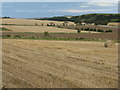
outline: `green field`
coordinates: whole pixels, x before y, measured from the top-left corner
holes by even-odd
[[[2,27],[1,29],[0,27],[0,31],[10,31],[12,30],[8,29]]]

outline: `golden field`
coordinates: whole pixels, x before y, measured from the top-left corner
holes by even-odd
[[[107,48],[103,47],[103,42],[92,42],[72,41],[62,41],[34,40],[25,40],[9,39],[5,39],[2,41],[3,47],[3,86],[11,88],[63,88],[117,88],[118,78],[118,72],[117,65],[118,67],[117,54],[117,46],[112,48]]]

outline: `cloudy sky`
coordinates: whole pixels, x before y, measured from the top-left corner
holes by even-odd
[[[56,2],[59,0],[50,0],[48,3],[48,0],[44,0],[45,1],[47,2],[41,2],[39,1],[44,1],[42,0],[34,0],[34,2],[31,0],[29,0],[29,2],[26,0],[26,2],[22,2],[19,0],[15,2],[15,0],[3,0],[2,7],[2,16],[8,16],[16,18],[31,18],[48,17],[56,16],[73,15],[79,15],[91,13],[118,13],[118,4],[117,0],[99,0],[99,2],[98,2],[95,0],[83,1],[85,0],[79,0],[79,3],[78,0],[66,0],[66,2]],[[51,1],[53,2],[50,2]],[[72,2],[73,1],[75,2]],[[109,2],[110,1],[112,2]]]
[[[0,1],[7,2],[118,2],[120,0],[2,0]]]

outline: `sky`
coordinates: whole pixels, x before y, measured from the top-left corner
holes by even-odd
[[[0,1],[7,2],[119,2],[119,0],[2,0]]]
[[[2,3],[2,16],[7,16],[15,18],[36,18],[47,17],[60,16],[73,15],[71,16],[75,15],[74,16],[78,15],[94,13],[118,13],[118,4],[117,0],[116,1],[116,2],[111,0],[111,2],[109,2],[104,0],[102,1],[103,0],[99,0],[103,2],[98,2],[95,0],[90,1],[92,0],[90,0],[87,2],[83,2],[82,0],[78,2],[78,0],[74,0],[75,1],[73,2],[72,2],[73,0],[70,1],[66,0],[66,2],[57,2],[57,0],[53,0],[48,2],[48,0],[44,0],[47,2],[40,2],[40,0],[38,1],[39,0],[34,0],[34,2],[29,0],[29,2],[24,0],[24,2],[12,0],[4,0]]]

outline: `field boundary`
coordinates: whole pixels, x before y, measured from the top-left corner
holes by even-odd
[[[95,41],[100,41],[111,40],[118,41],[118,36],[114,34],[110,33],[46,33],[48,34],[44,33],[36,33],[28,32],[30,33],[26,32],[28,33],[22,32],[24,33],[18,32],[3,32],[1,37],[4,39],[5,38],[11,38],[20,39],[18,38],[25,39],[40,39],[55,40],[86,40],[90,41],[88,40],[92,41],[90,40]]]

